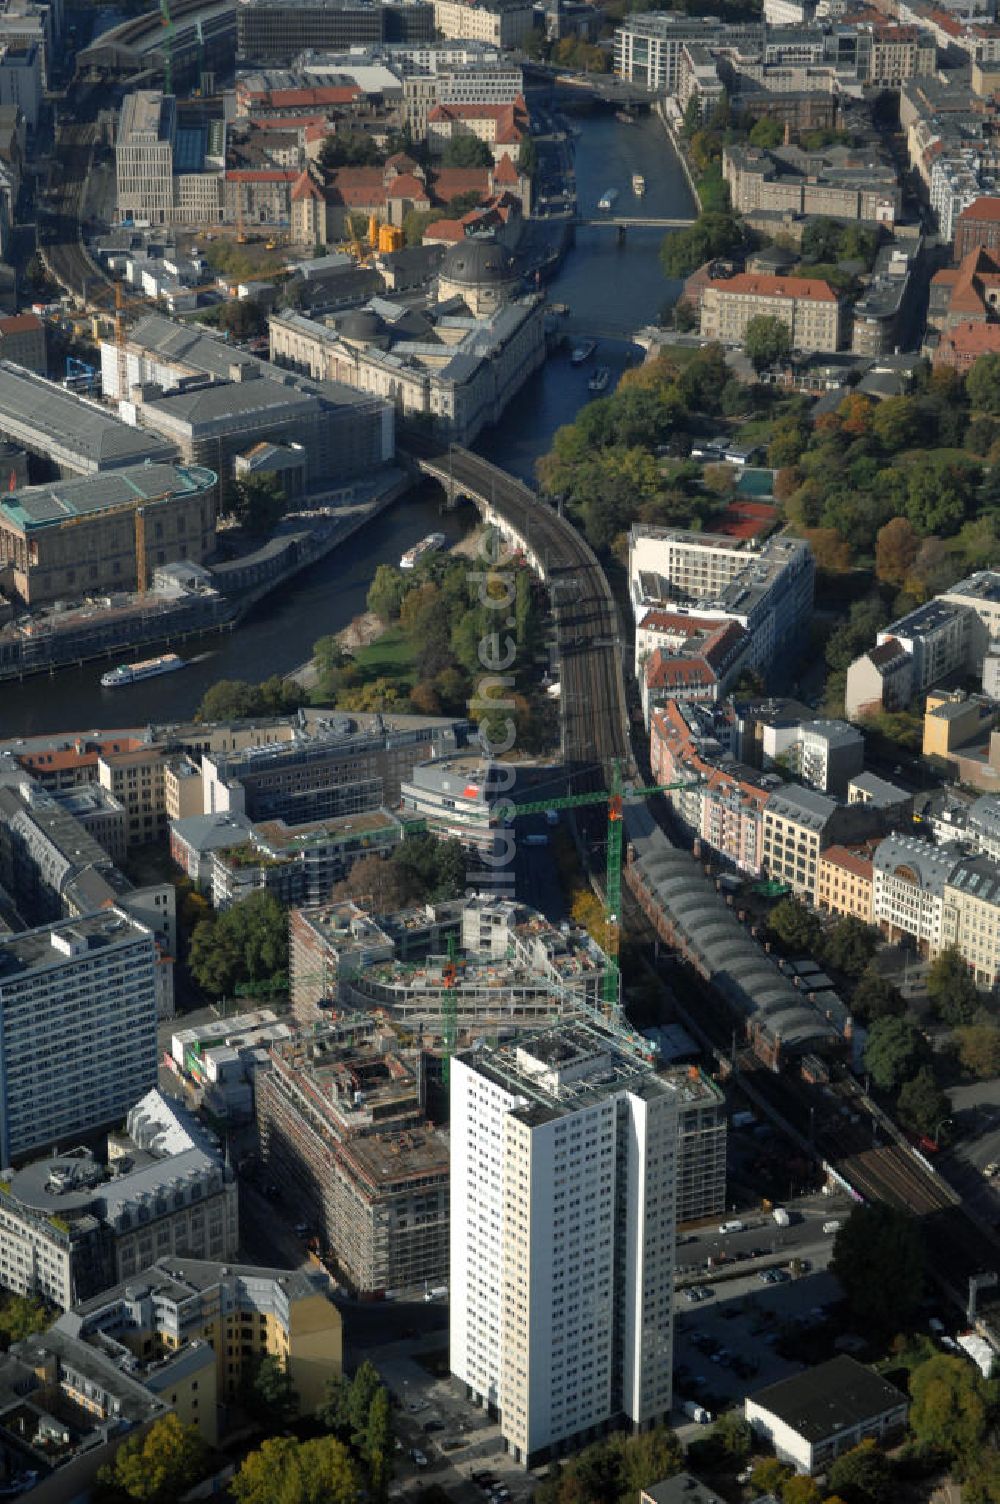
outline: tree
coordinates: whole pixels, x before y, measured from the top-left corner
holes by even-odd
[[[924,1251],[917,1222],[906,1212],[880,1203],[855,1206],[837,1234],[830,1267],[843,1288],[852,1315],[862,1330],[888,1334],[905,1328],[919,1305],[924,1289]]]
[[[732,1465],[742,1466],[751,1454],[754,1439],[752,1428],[740,1410],[728,1410],[720,1416],[713,1427],[712,1437],[718,1444]]]
[[[917,1133],[936,1140],[940,1129],[949,1114],[950,1100],[937,1084],[933,1072],[929,1066],[922,1066],[912,1078],[904,1082],[900,1090],[897,1102],[898,1115],[903,1124]]]
[[[842,1497],[846,1504],[889,1504],[895,1494],[891,1465],[883,1453],[878,1450],[873,1441],[866,1440],[857,1447],[843,1454],[833,1462],[828,1474],[828,1488]]]
[[[862,975],[855,988],[851,1000],[852,1012],[863,1021],[871,1023],[880,1018],[903,1016],[906,1012],[906,1001],[899,989],[877,972],[869,970]]]
[[[266,1355],[248,1373],[242,1388],[242,1399],[245,1409],[258,1421],[272,1423],[276,1430],[287,1425],[300,1414],[300,1401],[284,1363],[276,1356]]]
[[[471,133],[454,136],[447,142],[443,155],[443,165],[448,168],[464,168],[491,167],[493,163],[493,156],[486,142]]]
[[[323,168],[329,170],[344,166],[375,166],[384,164],[386,154],[374,139],[365,132],[349,132],[329,134],[325,137],[320,153],[320,161]]]
[[[749,143],[756,147],[766,149],[781,145],[784,134],[783,127],[779,122],[765,116],[755,122],[749,133]]]
[[[1000,358],[992,354],[987,354],[979,357],[966,376],[965,387],[971,406],[976,411],[993,414],[1000,414]]]
[[[809,219],[804,227],[800,247],[803,259],[809,263],[836,262],[840,256],[843,231],[841,226],[834,220],[822,216]]]
[[[218,320],[219,326],[223,329],[235,340],[239,341],[258,336],[266,330],[267,322],[265,311],[259,303],[250,298],[236,298],[222,305]]]
[[[694,225],[682,230],[669,232],[662,242],[660,256],[665,275],[672,279],[686,276],[709,260],[729,256],[743,245],[743,230],[735,216],[728,210],[702,213]]]
[[[283,1436],[264,1441],[259,1450],[249,1453],[228,1487],[237,1504],[355,1504],[359,1483],[357,1471],[346,1446],[333,1436],[302,1442]]]
[[[875,572],[878,579],[887,584],[902,587],[915,561],[919,548],[920,540],[911,522],[906,517],[894,517],[878,531],[876,539],[876,553]]]
[[[826,660],[831,669],[846,669],[856,657],[874,643],[877,632],[884,626],[887,618],[885,608],[877,596],[852,603],[847,620],[833,631],[827,641]]]
[[[631,1437],[627,1440],[625,1450],[625,1484],[629,1494],[637,1494],[657,1481],[674,1475],[682,1469],[684,1462],[684,1451],[675,1433],[666,1427],[659,1425],[650,1430]]]
[[[364,1435],[363,1452],[368,1468],[372,1495],[377,1500],[385,1500],[392,1474],[393,1442],[390,1405],[388,1391],[384,1385],[380,1384],[371,1401]]]
[[[266,474],[252,475],[234,483],[232,494],[232,510],[247,531],[257,536],[269,534],[285,514],[286,500],[280,482],[274,474]]]
[[[407,880],[400,868],[392,860],[372,854],[354,863],[346,876],[331,889],[331,900],[340,901],[345,899],[368,900],[375,914],[391,913],[406,905]]]
[[[918,1067],[924,1044],[914,1024],[908,1018],[884,1017],[873,1021],[865,1046],[864,1065],[879,1088],[888,1092],[895,1090],[900,1082],[912,1076]]]
[[[786,468],[795,465],[805,452],[809,442],[809,431],[802,418],[794,414],[785,416],[777,420],[772,427],[770,443],[768,449],[768,464],[773,467]]]
[[[791,330],[784,320],[768,315],[757,315],[749,320],[744,330],[743,343],[744,351],[758,373],[787,358],[792,348]]]
[[[239,680],[220,680],[206,692],[196,712],[196,720],[205,723],[243,719],[257,715],[277,715],[294,710],[307,701],[306,692],[292,680],[285,680],[276,675],[261,683],[253,684]]]
[[[226,910],[214,920],[204,920],[197,925],[192,935],[189,962],[191,973],[199,987],[212,996],[229,995],[239,983],[269,984],[278,989],[287,984],[288,942],[287,910],[267,890],[258,890]]]
[[[781,1504],[822,1504],[823,1495],[818,1484],[815,1479],[807,1475],[796,1475],[782,1482],[780,1493]]]
[[[962,1489],[963,1504],[1000,1504],[1000,1453],[994,1447],[982,1447],[975,1460],[963,1478]]]
[[[0,1311],[0,1331],[4,1347],[47,1329],[51,1324],[56,1313],[41,1299],[12,1293],[6,1298]]]
[[[906,514],[917,531],[924,537],[944,538],[957,532],[973,503],[980,475],[980,468],[971,461],[958,461],[945,456],[936,456],[933,452],[922,456],[921,462],[910,470],[907,487]]]
[[[827,932],[823,941],[823,958],[826,963],[850,977],[861,977],[876,951],[879,941],[878,932],[871,926],[852,916],[843,916]]]
[[[173,1504],[204,1475],[207,1457],[207,1449],[196,1427],[183,1425],[176,1413],[171,1413],[154,1422],[144,1436],[127,1438],[110,1463],[102,1467],[98,1475],[101,1482],[140,1504]]]
[[[979,996],[965,960],[956,947],[950,946],[941,951],[931,964],[927,976],[927,988],[928,996],[940,1018],[946,1023],[955,1026],[966,1024],[972,1020],[979,1005]]]
[[[985,1436],[988,1414],[987,1390],[979,1374],[965,1359],[945,1354],[937,1354],[913,1370],[910,1376],[910,1426],[917,1440],[945,1454],[952,1462],[967,1465],[973,1462]]]
[[[822,929],[817,917],[796,898],[789,896],[781,899],[771,911],[768,917],[768,928],[788,951],[813,955],[820,949],[822,942]]]
[[[1000,1075],[1000,1027],[985,1019],[956,1030],[959,1058],[962,1067],[982,1080]]]
[[[921,420],[917,403],[910,397],[889,397],[878,404],[872,418],[872,431],[885,450],[893,454],[918,442],[921,430]]]
[[[418,246],[422,244],[424,235],[433,223],[442,220],[445,216],[439,208],[428,210],[410,210],[404,216],[402,226],[404,238],[406,246]]]
[[[753,1467],[750,1483],[752,1492],[756,1496],[779,1493],[782,1486],[792,1474],[791,1468],[774,1457],[760,1459]]]
[[[377,567],[367,594],[366,603],[367,609],[377,615],[385,624],[398,619],[403,601],[410,587],[400,571],[395,567],[381,563]]]

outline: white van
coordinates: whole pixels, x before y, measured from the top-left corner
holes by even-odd
[[[719,1234],[724,1235],[741,1232],[745,1230],[745,1223],[739,1220],[731,1220],[720,1225],[719,1230]]]
[[[841,1229],[842,1223],[838,1218],[824,1222],[822,1230],[824,1234],[829,1235],[837,1233]]]

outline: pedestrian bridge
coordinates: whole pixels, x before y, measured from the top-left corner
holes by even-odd
[[[595,217],[577,217],[574,222],[576,225],[615,228],[621,233],[631,228],[684,228],[692,225],[696,222],[694,216],[680,217],[646,217],[637,215],[617,216],[603,214]]]

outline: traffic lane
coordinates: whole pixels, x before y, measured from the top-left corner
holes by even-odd
[[[787,1228],[779,1227],[768,1214],[745,1215],[734,1219],[743,1222],[745,1230],[738,1233],[721,1234],[717,1222],[713,1227],[680,1234],[677,1239],[676,1264],[682,1266],[703,1263],[709,1258],[717,1259],[720,1255],[748,1257],[754,1249],[761,1248],[768,1254],[796,1251],[824,1236],[821,1230],[824,1223],[843,1220],[850,1212],[850,1203],[846,1197],[812,1198],[807,1202],[789,1203],[786,1208],[793,1219]]]

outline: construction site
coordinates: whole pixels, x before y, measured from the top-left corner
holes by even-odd
[[[261,1154],[270,1175],[282,1187],[282,1196],[312,1232],[311,1246],[356,1293],[375,1297],[389,1288],[446,1282],[449,1256],[449,1145],[447,1135],[427,1122],[422,1052],[402,1049],[391,1032],[379,1032],[371,1018],[360,1015],[271,1046],[268,1071],[258,1076],[256,1094]]]

